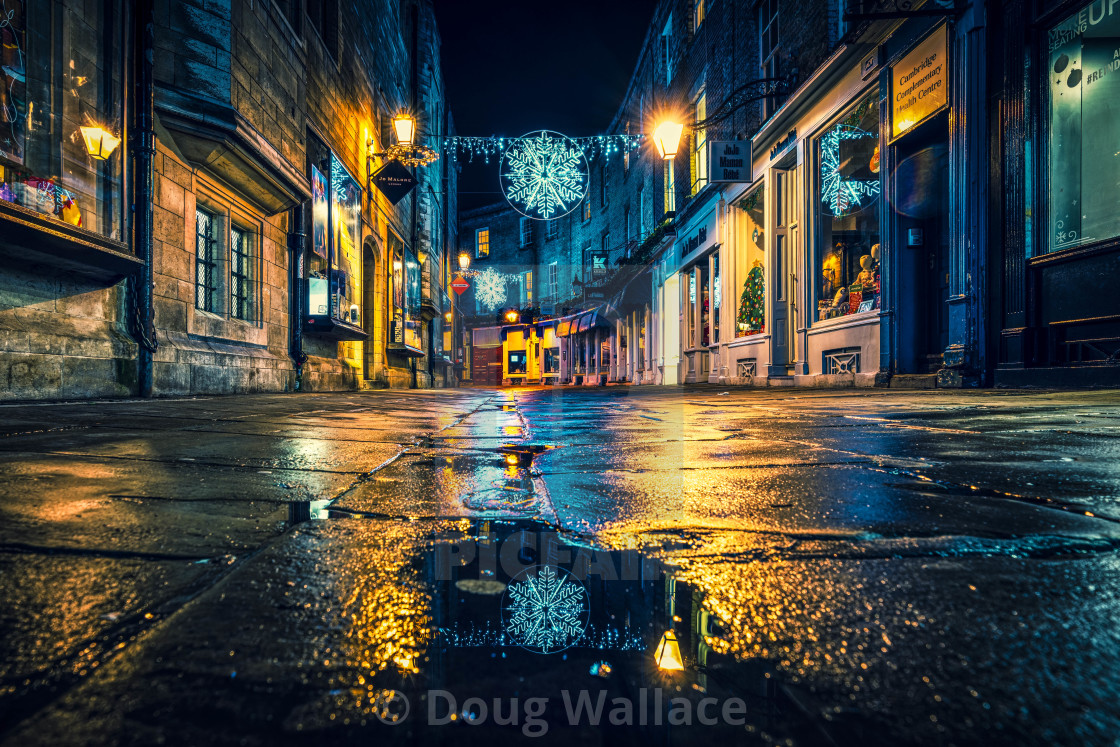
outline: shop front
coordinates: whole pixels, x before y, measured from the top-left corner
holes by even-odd
[[[128,182],[134,149],[126,134],[128,75],[126,64],[133,17],[129,4],[116,0],[89,2],[45,1],[0,3],[0,253],[3,257],[0,286],[5,305],[0,317],[0,367],[7,381],[0,398],[58,398],[135,395],[137,348],[129,337],[131,317],[122,278],[139,273],[144,263],[132,253]]]
[[[1001,222],[993,224],[994,295],[991,338],[997,359],[994,375],[996,385],[1115,385],[1120,379],[1120,295],[1113,290],[1120,275],[1120,210],[1116,209],[1120,179],[1120,3],[1103,0],[1046,3],[1015,1],[1002,2],[993,12],[1005,45],[998,95],[1005,104],[992,130],[1000,136],[999,169],[992,176],[992,193],[1000,195]]]
[[[684,220],[678,230],[677,241],[681,255],[680,270],[680,380],[686,383],[708,382],[711,374],[718,375],[721,293],[719,241],[723,205],[718,190],[714,192]],[[716,364],[713,368],[713,355]]]
[[[982,210],[983,192],[953,194],[951,187],[985,157],[974,129],[958,124],[953,137],[955,85],[970,87],[969,77],[953,75],[954,24],[940,19],[909,20],[886,37],[867,41],[862,59],[848,49],[801,88],[754,139],[756,184],[731,203],[731,271],[738,294],[734,341],[728,344],[729,377],[737,381],[814,386],[960,386],[975,365],[978,294],[971,285],[982,273],[965,255],[970,238],[966,220]]]
[[[767,385],[770,353],[767,319],[773,319],[773,309],[768,312],[767,273],[768,260],[766,227],[767,191],[763,184],[753,184],[729,193],[726,229],[727,241],[719,254],[724,270],[722,274],[722,296],[728,300],[722,304],[722,329],[726,331],[719,337],[719,366],[713,381],[732,385]]]

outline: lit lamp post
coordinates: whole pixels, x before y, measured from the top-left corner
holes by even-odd
[[[505,317],[507,321],[511,323],[517,323],[520,319],[520,313],[516,310],[511,310],[506,313]]]
[[[663,160],[672,160],[677,154],[684,124],[668,120],[658,125],[653,134],[654,142],[659,154]]]
[[[415,120],[406,110],[402,109],[393,119],[393,126],[396,134],[398,145],[405,146],[412,146],[415,129]]]

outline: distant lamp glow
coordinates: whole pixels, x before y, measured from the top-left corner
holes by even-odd
[[[415,120],[409,113],[402,109],[400,113],[393,118],[393,125],[396,135],[398,145],[407,146],[412,144],[414,136],[415,124]]]
[[[107,160],[119,145],[121,140],[102,127],[98,126],[81,126],[80,129],[85,145],[88,154],[95,160]]]
[[[468,269],[471,261],[470,255],[465,252],[458,254],[458,264],[460,269],[464,271]]]
[[[660,669],[668,671],[683,671],[684,667],[677,638],[674,631],[670,630],[664,633],[655,652],[655,662]]]
[[[447,323],[451,323],[453,318],[453,314],[452,311],[448,311],[444,313],[444,318]]]
[[[514,310],[509,310],[505,316],[506,320],[512,323],[516,322],[520,319],[520,315],[518,311]]]
[[[663,160],[673,159],[677,154],[683,129],[683,124],[672,121],[664,121],[654,130],[654,142],[659,154]]]

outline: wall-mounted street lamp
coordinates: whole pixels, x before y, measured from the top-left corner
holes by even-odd
[[[115,150],[121,142],[120,138],[116,137],[103,127],[96,126],[80,126],[79,129],[83,138],[87,152],[95,160],[107,160]]]
[[[415,120],[406,110],[402,109],[393,119],[393,125],[397,140],[398,145],[405,146],[412,146],[415,129]]]
[[[654,142],[659,154],[663,160],[670,160],[675,157],[679,149],[680,141],[684,126],[680,123],[670,120],[666,120],[657,126],[653,135]]]
[[[453,320],[453,312],[449,310],[444,313],[444,318],[445,322],[450,324]]]
[[[371,137],[367,140],[368,158],[380,157],[398,161],[411,167],[425,166],[439,159],[439,153],[432,148],[414,143],[416,131],[416,119],[403,108],[393,119],[393,129],[397,142],[384,152],[373,152],[374,141]]]
[[[458,255],[458,265],[460,269],[464,271],[468,269],[470,265],[471,259],[469,253],[463,252]]]
[[[505,314],[506,320],[511,323],[517,323],[520,319],[520,313],[516,310],[511,310]]]

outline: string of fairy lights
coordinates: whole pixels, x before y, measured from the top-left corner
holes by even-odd
[[[455,160],[465,159],[469,163],[478,158],[488,164],[491,158],[500,159],[511,146],[523,139],[519,137],[494,136],[445,136],[440,140],[441,149],[447,156]],[[645,134],[622,134],[604,135],[569,138],[582,152],[586,159],[604,158],[638,149],[643,145],[647,138]]]

